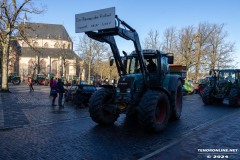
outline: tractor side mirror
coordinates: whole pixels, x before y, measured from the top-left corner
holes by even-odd
[[[170,54],[166,57],[168,57],[168,64],[173,64],[174,60],[173,54]]]
[[[124,55],[124,57],[122,57],[122,61],[125,68],[127,67],[127,53],[124,51],[122,51]]]
[[[111,55],[110,60],[110,66],[113,66],[114,60],[114,59]]]

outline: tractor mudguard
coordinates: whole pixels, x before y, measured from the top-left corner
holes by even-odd
[[[177,75],[170,74],[172,75],[166,75],[163,80],[163,88],[164,88],[170,93],[175,92],[176,88],[177,88],[178,80],[181,80],[182,83],[183,81],[182,79],[181,76]]]
[[[101,85],[98,87],[100,87],[108,89],[112,89],[116,88],[112,85]]]

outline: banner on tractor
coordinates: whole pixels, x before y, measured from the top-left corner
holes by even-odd
[[[113,8],[108,8],[94,11],[78,14],[75,15],[75,32],[78,33],[90,31],[102,30],[103,29],[114,28],[115,26],[115,7],[111,7]]]

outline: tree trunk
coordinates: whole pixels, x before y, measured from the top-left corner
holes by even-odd
[[[90,84],[90,80],[91,72],[91,62],[89,62],[88,65],[88,84]]]
[[[200,63],[201,52],[201,48],[199,40],[199,38],[197,35],[196,40],[196,60],[195,75],[195,80],[197,81],[199,77],[199,73]]]
[[[2,44],[3,49],[2,60],[2,92],[7,92],[9,91],[8,84],[8,63],[9,51],[10,37],[8,34],[6,37],[6,43],[4,44]]]

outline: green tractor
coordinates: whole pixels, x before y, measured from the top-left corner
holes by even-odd
[[[12,83],[16,85],[19,85],[21,81],[20,79],[20,75],[19,77],[16,72],[12,72],[14,73],[10,73],[8,77],[8,82]]]
[[[101,125],[113,125],[118,118],[120,114],[126,114],[127,119],[137,119],[142,126],[148,131],[159,132],[165,129],[170,119],[177,120],[180,118],[182,109],[182,85],[183,81],[181,76],[176,74],[170,74],[169,65],[173,63],[173,54],[169,54],[156,50],[142,50],[137,32],[125,22],[121,20],[115,15],[115,19],[117,24],[115,28],[113,28],[102,30],[84,32],[92,39],[102,42],[108,43],[110,46],[113,54],[113,58],[110,62],[110,67],[115,61],[120,78],[119,78],[117,86],[109,85],[103,85],[101,89],[96,91],[91,97],[89,103],[89,112],[92,120]],[[127,40],[131,40],[133,42],[135,49],[131,54],[127,55],[127,53],[123,51],[124,56],[120,56],[120,55],[114,36],[119,36]]]
[[[228,98],[230,107],[231,106],[240,106],[240,69],[223,69],[221,70],[209,71],[214,73],[212,77],[208,86],[204,88],[203,92],[202,93],[202,99],[204,103],[204,104],[209,105],[215,103],[222,103],[225,98]]]

